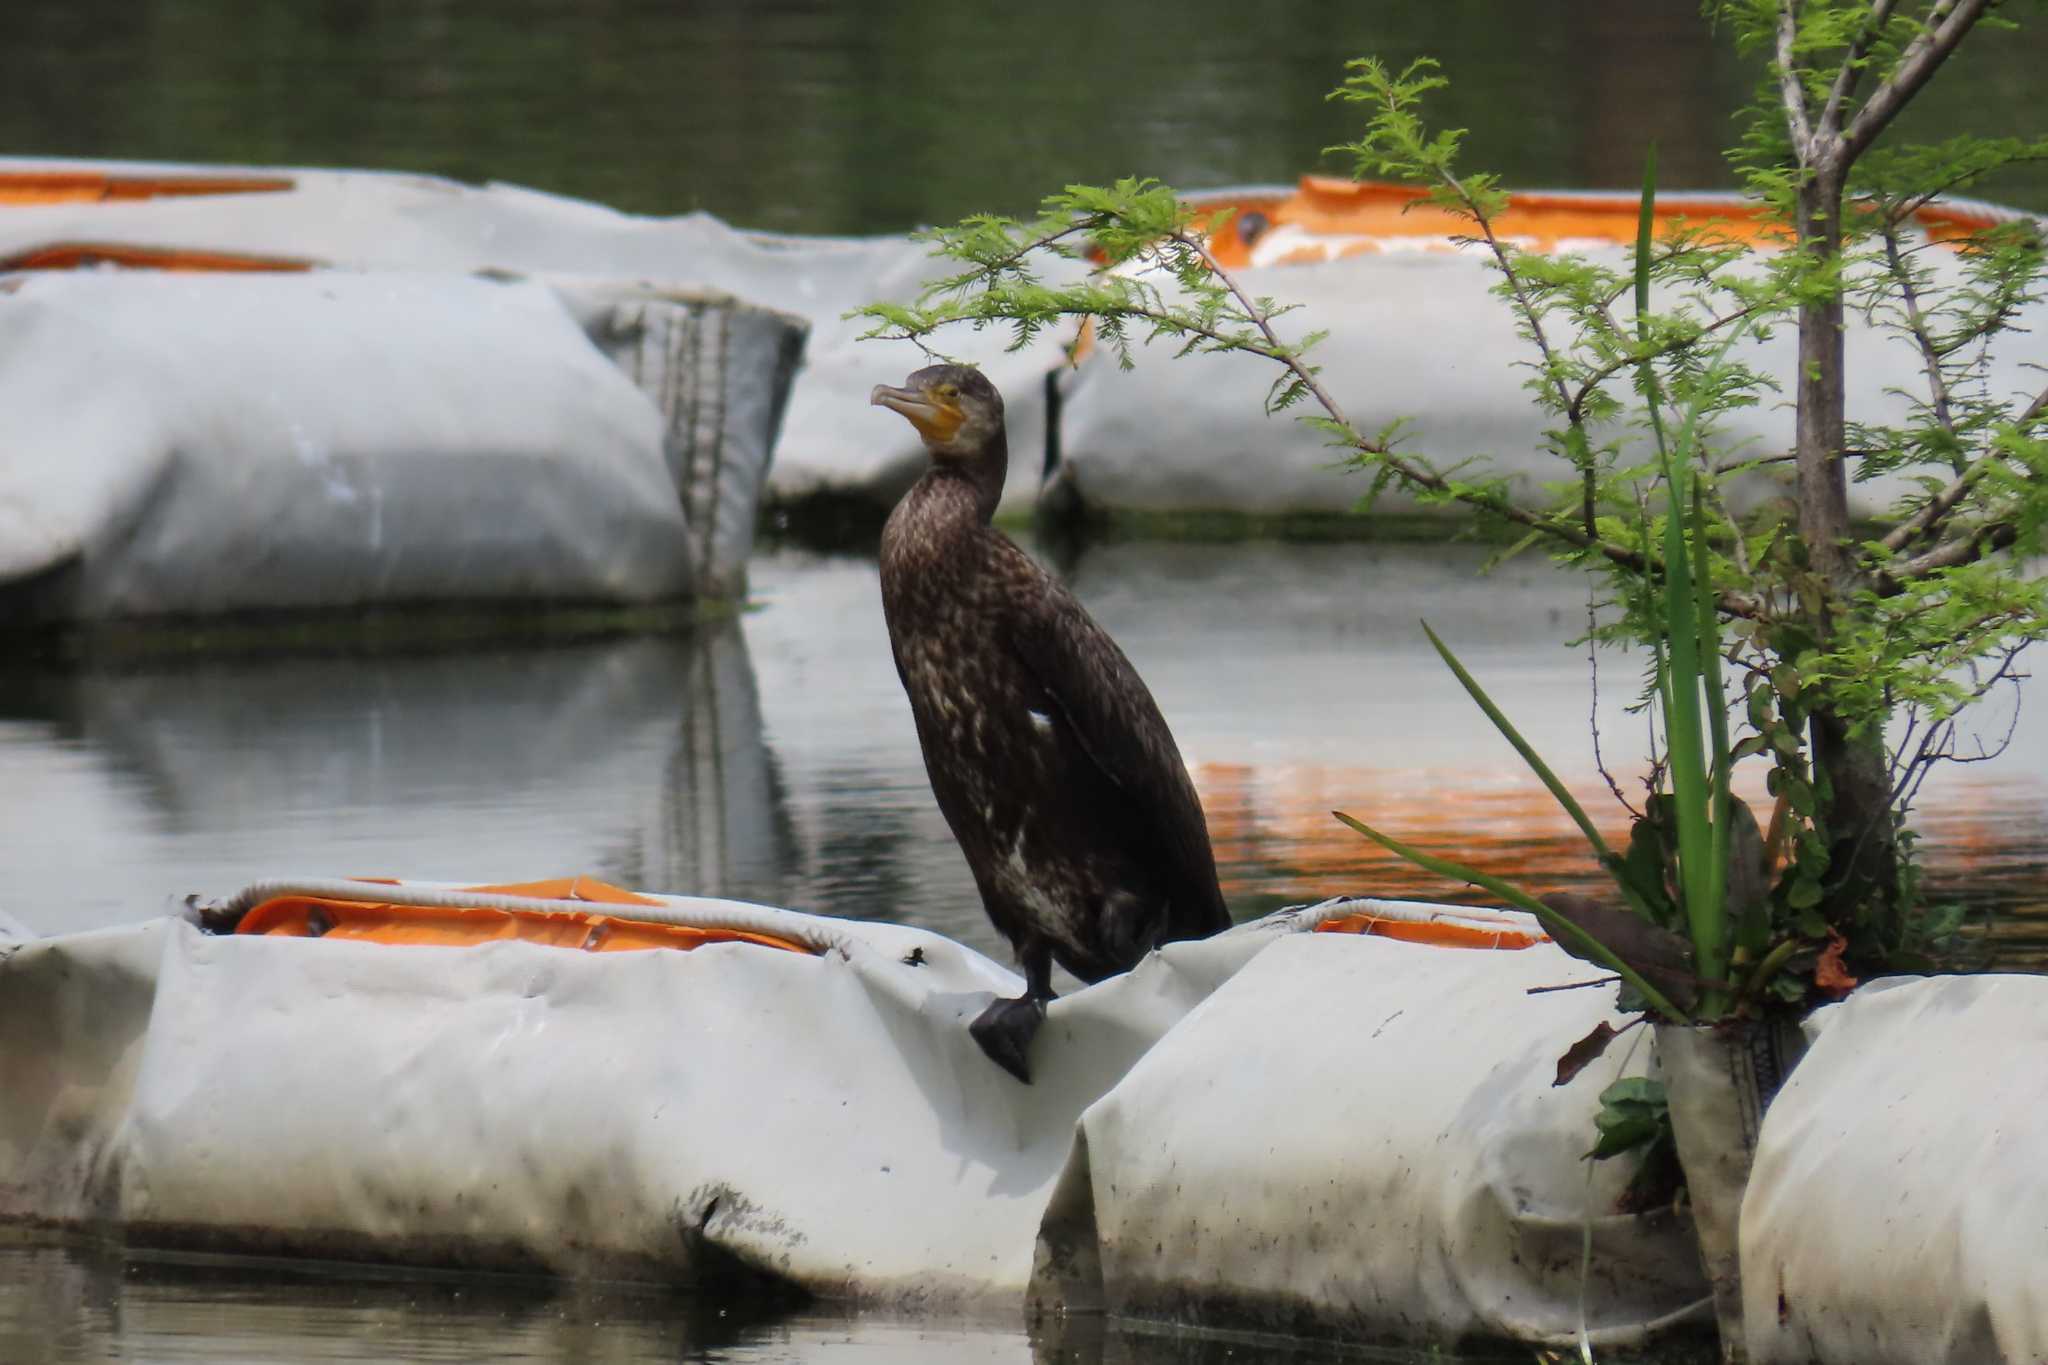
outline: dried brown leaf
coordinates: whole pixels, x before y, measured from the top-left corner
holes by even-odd
[[[1849,973],[1843,965],[1843,957],[1848,941],[1838,931],[1830,930],[1828,943],[1819,956],[1816,966],[1814,979],[1817,989],[1837,998],[1845,995],[1859,984],[1858,979]]]
[[[1602,1056],[1611,1042],[1619,1035],[1619,1031],[1603,1020],[1588,1034],[1570,1047],[1558,1060],[1554,1086],[1562,1086],[1569,1083],[1589,1065]]]

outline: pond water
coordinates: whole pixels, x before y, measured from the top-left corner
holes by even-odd
[[[704,208],[750,228],[888,233],[982,209],[1021,210],[1062,182],[1149,173],[1185,187],[1293,180],[1356,123],[1323,97],[1350,55],[1440,56],[1455,82],[1440,117],[1471,130],[1467,158],[1519,185],[1629,185],[1654,138],[1669,186],[1714,187],[1753,73],[1685,0],[1550,0],[1381,6],[1293,0],[1251,12],[1231,0],[1183,0],[1166,23],[1152,6],[790,0],[516,0],[488,5],[442,0],[16,0],[0,50],[0,152],[399,168],[517,182],[658,214]],[[754,607],[739,620],[688,631],[553,643],[129,656],[58,669],[0,657],[0,909],[47,933],[115,923],[284,872],[504,880],[566,874],[922,924],[1002,956],[930,797],[882,632],[872,558],[790,548],[758,559]],[[1057,561],[1159,694],[1203,791],[1229,900],[1239,916],[1331,894],[1446,895],[1455,892],[1373,854],[1328,816],[1339,808],[1544,886],[1594,885],[1571,829],[1444,676],[1413,623],[1427,614],[1583,795],[1601,797],[1586,721],[1596,715],[1609,767],[1627,780],[1644,750],[1630,662],[1606,659],[1595,700],[1584,656],[1556,645],[1585,618],[1580,586],[1527,558],[1477,580],[1480,553],[1437,546],[1104,544]],[[403,1359],[1192,1361],[1326,1358],[1279,1347],[1112,1333],[1033,1341],[1011,1324],[901,1324],[814,1314],[769,1318],[645,1291],[124,1256],[93,1245],[13,1234],[0,1244],[0,1359],[252,1360]],[[2000,962],[2048,966],[2048,736],[2037,689],[2003,758],[1939,773],[1921,796],[1932,889],[1988,913]],[[2038,127],[2048,25],[1978,42],[1911,117],[1923,136]],[[1980,187],[1985,196],[2048,209],[2048,166]],[[1981,723],[1996,740],[2016,702],[1999,697]]]
[[[328,1361],[693,1362],[703,1365],[1061,1365],[1303,1365],[1339,1361],[1360,1365],[1428,1365],[1451,1357],[1383,1348],[1334,1349],[1297,1342],[1124,1329],[1088,1317],[1027,1332],[1010,1322],[944,1320],[904,1322],[814,1308],[788,1313],[696,1300],[646,1286],[558,1283],[499,1277],[382,1274],[362,1268],[135,1254],[44,1236],[12,1236],[0,1228],[0,1360],[47,1365],[116,1359],[138,1365],[273,1365]],[[1692,1345],[1660,1356],[1661,1365],[1703,1365],[1711,1358]],[[1457,1357],[1470,1362],[1527,1361],[1527,1353]],[[1635,1357],[1602,1352],[1605,1365],[1629,1365]]]
[[[738,619],[669,634],[364,653],[341,647],[243,655],[153,656],[0,671],[0,907],[46,933],[121,922],[274,875],[381,875],[488,883],[587,873],[629,887],[729,896],[824,913],[915,922],[1007,960],[933,800],[886,641],[873,559],[783,548],[755,560],[752,607]],[[1135,660],[1174,726],[1208,813],[1227,899],[1239,917],[1338,894],[1455,898],[1462,891],[1376,852],[1330,817],[1336,809],[1539,887],[1599,888],[1576,831],[1444,672],[1415,623],[1426,615],[1591,809],[1619,830],[1626,819],[1593,762],[1592,717],[1610,773],[1633,785],[1648,737],[1632,715],[1639,665],[1607,654],[1596,678],[1583,651],[1559,645],[1586,617],[1583,585],[1531,555],[1482,576],[1483,549],[1442,545],[1121,542],[1089,546],[1059,562],[1074,589]],[[2021,704],[2009,749],[1995,761],[1939,768],[1920,796],[1932,895],[1988,912],[2004,960],[2042,963],[2047,946],[2048,719]],[[2004,738],[2019,697],[1990,700],[1976,726],[1987,746]]]
[[[1512,187],[1637,185],[1647,143],[1657,142],[1665,187],[1708,189],[1731,183],[1719,156],[1738,136],[1730,114],[1748,100],[1757,69],[1702,17],[1697,0],[1434,0],[1426,5],[1277,0],[1252,15],[1239,0],[1178,0],[1167,20],[1151,5],[1052,0],[1030,5],[962,6],[947,0],[350,0],[12,0],[0,56],[0,149],[11,152],[389,168],[522,183],[652,213],[706,209],[742,226],[808,232],[894,232],[979,211],[1021,212],[1066,182],[1148,174],[1185,189],[1289,180],[1312,168],[1347,169],[1321,150],[1359,133],[1355,110],[1325,101],[1349,57],[1440,58],[1453,86],[1434,106],[1442,127],[1468,128],[1465,167],[1502,172]],[[2048,25],[2030,21],[2022,31],[1975,37],[1906,116],[1905,132],[1932,140],[1967,131],[2028,136],[2040,132]],[[2025,207],[2048,209],[2048,165],[2014,169],[1978,192]]]

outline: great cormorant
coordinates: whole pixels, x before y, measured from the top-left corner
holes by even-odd
[[[1053,960],[1087,983],[1126,970],[1165,941],[1207,936],[1229,925],[1199,800],[1168,727],[1133,665],[1072,594],[990,523],[1006,480],[1007,448],[1001,395],[977,369],[938,364],[913,373],[902,387],[876,386],[870,401],[905,416],[923,437],[932,464],[893,511],[882,535],[880,570],[884,610],[896,665],[909,699],[934,795],[969,863],[989,918],[1012,944],[1028,982],[1023,997],[993,1002],[969,1028],[990,1058],[1028,1084],[1027,1048],[1044,1016]]]

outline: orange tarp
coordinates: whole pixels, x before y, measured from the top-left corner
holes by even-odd
[[[1491,950],[1520,950],[1548,940],[1547,935],[1507,925],[1491,928],[1460,921],[1427,921],[1376,915],[1369,911],[1327,919],[1316,926],[1315,932],[1371,935],[1439,947]]]
[[[304,259],[269,257],[250,254],[84,242],[58,242],[0,259],[0,271],[62,270],[109,264],[127,268],[175,271],[274,272],[294,272],[310,270],[312,263]]]
[[[37,170],[33,171],[0,171],[0,205],[110,201],[288,191],[296,186],[290,177],[128,173],[123,174],[78,170]]]
[[[119,174],[79,170],[31,171],[0,171],[0,207],[79,203],[131,202],[151,199],[282,192],[296,188],[290,177],[168,174]],[[57,242],[0,260],[0,271],[77,268],[105,264],[134,268],[186,271],[299,271],[311,268],[311,261],[242,253],[88,242]]]
[[[1234,216],[1213,234],[1210,247],[1226,268],[1249,264],[1251,247],[1244,234],[1248,214],[1259,214],[1265,225],[1293,225],[1312,235],[1340,239],[1328,247],[1305,245],[1285,261],[1312,261],[1385,250],[1382,239],[1442,239],[1446,249],[1473,230],[1470,222],[1429,203],[1421,192],[1397,184],[1305,175],[1291,194],[1193,198],[1193,206],[1205,211],[1234,210]],[[1602,240],[1624,245],[1635,242],[1640,199],[1633,193],[1579,194],[1512,192],[1507,210],[1493,221],[1497,234],[1529,249],[1550,253],[1563,241]],[[1701,224],[1713,219],[1723,234],[1752,242],[1768,238],[1772,232],[1754,203],[1731,194],[1725,197],[1691,196],[1660,199],[1655,211],[1660,233],[1675,219]],[[1935,203],[1914,214],[1918,226],[1937,239],[1950,240],[1989,226],[1996,217],[1971,207]]]
[[[237,934],[338,938],[392,944],[467,946],[494,940],[512,939],[592,952],[628,951],[658,948],[689,950],[709,943],[744,942],[793,952],[811,952],[807,946],[778,937],[736,930],[675,925],[598,912],[452,908],[405,904],[399,884],[379,879],[361,879],[399,887],[391,901],[373,902],[290,895],[265,900],[245,914],[235,930]],[[463,889],[473,892],[546,899],[575,900],[616,907],[659,906],[660,902],[587,877]]]

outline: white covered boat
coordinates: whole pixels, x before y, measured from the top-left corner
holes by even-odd
[[[1554,1085],[1560,1048],[1612,1016],[1613,990],[1511,915],[1402,903],[1337,901],[1162,949],[1134,970],[1054,1003],[1023,1087],[982,1058],[964,1023],[1017,979],[992,961],[926,931],[570,881],[502,887],[323,881],[259,885],[193,915],[53,938],[0,940],[0,1219],[91,1230],[137,1245],[652,1279],[731,1291],[750,1282],[908,1310],[990,1306],[1419,1343],[1627,1344],[1712,1319],[1685,1210],[1621,1210],[1627,1164],[1583,1162],[1601,1089],[1661,1065],[1646,1035]],[[2048,1043],[2026,1020],[2048,1017],[2048,981],[2008,976],[1869,988],[1821,1018],[1820,1039],[1764,1125],[1741,1227],[1750,1346],[1759,1360],[2032,1359],[2048,1328],[2026,1247],[2038,1242]],[[1997,1056],[1998,1086],[1953,1059]],[[1914,1212],[1908,1227],[1883,1221],[1893,1198]]]
[[[767,497],[796,506],[817,497],[866,504],[876,518],[922,469],[926,456],[913,431],[865,410],[867,393],[879,380],[898,381],[925,360],[907,343],[856,342],[868,325],[842,315],[876,299],[914,300],[931,269],[924,247],[901,238],[804,238],[744,232],[701,212],[657,219],[506,184],[473,186],[435,177],[379,172],[0,158],[0,271],[42,272],[98,265],[191,273],[337,271],[507,275],[588,280],[696,301],[699,315],[668,342],[675,355],[642,346],[643,356],[665,362],[645,377],[671,422],[733,446],[725,463],[768,481]],[[1015,450],[1010,508],[1028,511],[1038,483],[1045,375],[1059,362],[1057,342],[1010,354],[1000,338],[962,338],[957,342],[1005,391]],[[806,324],[801,379],[791,383]]]
[[[1329,331],[1312,355],[1324,382],[1360,430],[1370,435],[1407,420],[1404,448],[1445,470],[1479,457],[1508,478],[1510,496],[1525,505],[1548,505],[1551,487],[1574,477],[1566,461],[1546,453],[1544,432],[1558,424],[1526,390],[1533,353],[1510,306],[1491,292],[1500,278],[1488,252],[1464,239],[1470,226],[1399,186],[1308,176],[1298,184],[1190,194],[1203,211],[1225,215],[1211,247],[1250,295],[1301,307],[1279,323],[1295,335]],[[1062,507],[1095,516],[1218,514],[1257,517],[1347,514],[1364,499],[1370,479],[1335,469],[1344,457],[1320,430],[1262,409],[1276,367],[1250,356],[1202,354],[1172,359],[1173,345],[1141,350],[1129,371],[1099,352],[1066,381],[1058,432],[1059,457],[1044,494]],[[1528,251],[1578,254],[1626,273],[1640,211],[1636,193],[1515,192],[1497,227],[1503,238]],[[1850,423],[1902,423],[1925,386],[1924,362],[1911,339],[1852,310],[1845,335]],[[2048,329],[2048,299],[2025,303],[1976,378],[1987,393],[2026,402],[2041,390],[2039,337]],[[1771,456],[1791,449],[1793,413],[1789,392],[1727,415],[1712,438],[1732,454]],[[1724,236],[1758,238],[1756,205],[1730,194],[1659,193],[1658,218],[1714,225]],[[1912,223],[1919,239],[1941,243],[2023,213],[1965,200],[1924,205]],[[1769,340],[1745,339],[1730,356],[1771,376],[1793,374],[1796,336],[1783,326]],[[1870,517],[1889,509],[1908,482],[1902,474],[1850,485],[1852,511]],[[1783,482],[1755,472],[1742,495],[1757,501],[1781,491]],[[1382,513],[1417,512],[1416,502],[1393,489],[1374,505]],[[1594,432],[1594,440],[1639,438],[1619,426]],[[1936,269],[1954,269],[1938,252]]]

